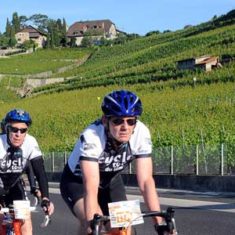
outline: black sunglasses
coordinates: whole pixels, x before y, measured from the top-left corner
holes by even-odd
[[[116,126],[122,125],[125,121],[129,126],[132,126],[136,124],[137,120],[136,118],[134,119],[126,119],[126,120],[122,118],[112,118],[114,119],[110,119],[112,123]]]
[[[21,134],[25,133],[28,129],[29,128],[18,128],[10,126],[9,128],[10,132],[17,133],[18,133],[19,130]]]

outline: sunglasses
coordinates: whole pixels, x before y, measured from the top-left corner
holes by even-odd
[[[112,121],[111,122],[116,126],[118,126],[124,124],[125,121],[129,126],[134,126],[136,124],[137,120],[136,118],[134,119],[125,119],[127,120],[120,118],[114,118],[110,120]]]
[[[28,129],[29,128],[18,128],[10,126],[9,128],[10,132],[17,133],[20,131],[21,134],[25,133]]]

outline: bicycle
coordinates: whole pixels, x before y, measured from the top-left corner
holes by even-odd
[[[164,232],[169,231],[167,232],[173,233],[173,231],[175,235],[178,234],[176,228],[176,223],[174,217],[174,209],[170,207],[168,207],[166,211],[145,211],[141,212],[138,216],[133,219],[131,219],[128,215],[121,218],[122,221],[126,220],[126,221],[128,225],[126,226],[119,227],[119,230],[112,231],[103,230],[104,224],[113,220],[114,219],[116,220],[118,218],[115,218],[112,215],[110,216],[95,214],[91,222],[92,235],[122,235],[127,235],[127,231],[128,227],[132,224],[134,220],[137,220],[144,217],[151,217],[156,216],[164,218],[165,222],[165,225],[159,226],[159,230],[156,226],[156,230],[158,234],[159,235],[164,235]],[[111,227],[112,229],[112,224]]]
[[[0,209],[0,212],[3,213],[3,218],[1,228],[0,235],[22,235],[21,231],[21,227],[23,223],[24,219],[26,219],[25,215],[17,217],[13,205],[8,206],[10,207],[4,207]],[[45,227],[49,224],[50,220],[50,218],[48,214],[45,214],[44,219],[40,226],[44,228]],[[36,207],[29,207],[29,213],[33,211],[36,211]]]

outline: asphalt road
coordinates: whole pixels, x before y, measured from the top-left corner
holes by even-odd
[[[235,234],[235,194],[230,194],[200,193],[185,191],[159,190],[159,194],[162,207],[164,210],[168,205],[175,207],[175,215],[178,231],[180,235],[230,235]],[[39,212],[33,214],[34,235],[77,235],[76,229],[77,227],[77,221],[66,206],[58,192],[58,189],[51,189],[51,199],[55,205],[56,210],[52,218],[52,222],[48,227],[43,229],[39,226],[43,219],[43,214]],[[151,219],[146,219],[144,224],[135,226],[138,235],[150,235],[155,234]],[[129,199],[143,199],[139,196],[139,192],[135,189],[129,189]],[[141,203],[142,208],[144,209],[143,203]]]

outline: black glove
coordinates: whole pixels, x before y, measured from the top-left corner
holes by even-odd
[[[41,207],[43,208],[45,212],[48,212],[48,209],[50,205],[50,200],[48,199],[43,199],[41,203]]]
[[[169,232],[169,229],[167,225],[161,225],[155,224],[154,226],[156,231],[158,235],[164,235],[164,232]]]
[[[36,194],[38,189],[36,187],[32,187],[30,191],[30,193],[36,197]]]

